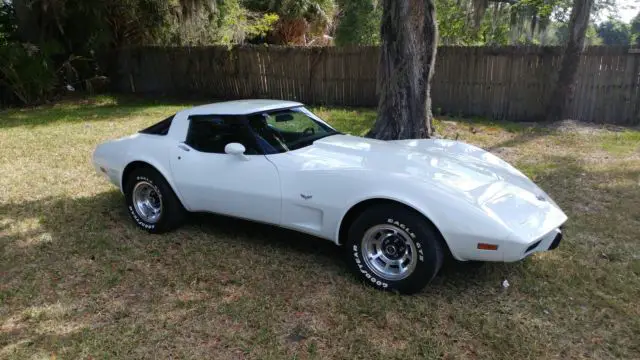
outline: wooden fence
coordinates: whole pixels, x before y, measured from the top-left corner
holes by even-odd
[[[352,47],[348,48],[322,47],[311,48],[285,47],[244,46],[229,49],[225,47],[147,47],[123,49],[119,53],[111,77],[116,91],[175,96],[189,96],[208,97],[212,99],[269,98],[296,100],[310,104],[353,106],[373,106],[377,105],[376,84],[378,49],[374,47]],[[434,112],[464,116],[478,116],[519,121],[535,121],[543,118],[545,107],[553,87],[559,66],[561,49],[552,47],[439,47],[432,90]],[[630,125],[640,124],[640,53],[625,47],[592,47],[587,49],[580,62],[574,100],[570,104],[571,118],[586,121]]]

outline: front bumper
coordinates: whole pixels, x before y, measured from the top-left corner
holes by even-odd
[[[563,238],[563,234],[562,227],[559,227],[531,242],[524,244],[519,244],[513,243],[505,244],[505,248],[503,254],[503,261],[508,262],[519,261],[535,253],[548,251],[556,249],[559,245]]]
[[[563,235],[561,231],[560,233],[558,233],[549,247],[548,250],[552,250],[556,249],[559,245],[563,238]]]

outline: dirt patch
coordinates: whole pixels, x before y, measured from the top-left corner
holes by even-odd
[[[565,133],[594,134],[600,134],[608,132],[620,132],[631,129],[626,127],[608,124],[601,124],[584,122],[575,120],[569,119],[543,125],[546,128],[558,132]]]

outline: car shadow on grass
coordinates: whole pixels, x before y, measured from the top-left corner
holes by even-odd
[[[248,243],[252,246],[274,247],[286,251],[292,251],[317,255],[321,258],[334,259],[339,259],[342,253],[341,248],[329,241],[306,234],[274,226],[221,215],[206,213],[195,213],[190,216],[186,226],[213,237],[219,237],[232,238],[236,241]]]
[[[193,214],[185,225],[176,231],[160,235],[152,235],[136,228],[130,220],[124,206],[122,196],[118,191],[110,191],[88,198],[48,198],[17,204],[0,204],[0,213],[4,214],[3,235],[0,245],[0,270],[10,280],[2,290],[2,298],[10,302],[36,295],[52,301],[60,294],[69,297],[97,296],[101,293],[125,284],[135,289],[140,281],[134,274],[158,283],[184,283],[192,274],[203,272],[212,277],[206,279],[214,295],[227,283],[243,285],[248,292],[261,281],[286,281],[285,289],[295,292],[313,284],[361,288],[361,279],[349,273],[343,255],[343,249],[326,240],[273,226],[211,214]],[[434,286],[441,284],[460,286],[459,292],[471,281],[482,287],[488,270],[493,264],[477,269],[454,263],[447,265],[434,281]],[[322,281],[311,283],[308,279],[321,276]],[[58,293],[59,286],[64,286],[64,292]],[[268,291],[278,291],[267,285]],[[265,284],[260,283],[256,291]]]
[[[275,249],[279,252],[291,256],[304,255],[312,264],[320,269],[324,269],[336,276],[343,277],[354,285],[364,285],[364,281],[349,272],[344,254],[344,248],[336,245],[332,242],[306,234],[269,225],[214,214],[201,213],[192,215],[188,225],[193,227],[213,237],[217,236],[230,237],[240,246],[247,246],[261,252],[265,249]],[[428,294],[431,288],[447,285],[447,287],[458,286],[462,289],[471,285],[483,286],[495,281],[489,280],[486,275],[499,268],[509,273],[509,264],[484,263],[476,262],[461,262],[448,258],[434,280],[423,292]]]

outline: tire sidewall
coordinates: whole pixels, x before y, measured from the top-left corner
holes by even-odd
[[[128,183],[126,195],[127,208],[130,216],[136,224],[139,227],[148,231],[155,231],[160,223],[161,224],[165,216],[166,210],[165,198],[161,188],[157,185],[157,181],[154,180],[153,176],[145,173],[137,173],[132,176]],[[136,212],[133,202],[133,190],[138,183],[145,182],[150,184],[156,192],[162,201],[162,207],[160,216],[157,222],[151,223],[144,221]]]
[[[349,232],[349,237],[346,245],[348,260],[354,271],[362,276],[366,283],[378,289],[406,293],[412,293],[420,290],[433,278],[439,269],[441,264],[440,255],[434,245],[433,233],[418,217],[406,212],[392,211],[384,211],[382,207],[376,211],[366,212],[353,224]],[[362,252],[362,240],[365,232],[371,227],[384,224],[393,225],[405,231],[413,242],[417,252],[416,266],[408,277],[400,280],[387,280],[382,278],[369,268],[364,260]]]

